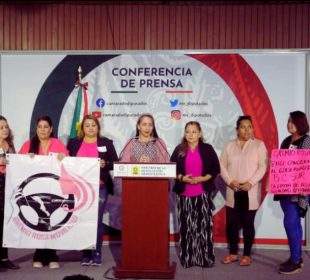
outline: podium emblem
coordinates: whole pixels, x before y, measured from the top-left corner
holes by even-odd
[[[141,174],[141,166],[137,165],[133,165],[131,168],[131,174],[136,176],[140,176]]]

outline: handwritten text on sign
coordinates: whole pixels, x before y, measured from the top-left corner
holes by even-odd
[[[305,193],[310,194],[310,149],[277,149],[272,151],[271,161],[270,168],[270,193],[275,194],[296,194]]]

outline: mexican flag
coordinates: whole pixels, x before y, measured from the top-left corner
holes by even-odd
[[[77,96],[75,108],[73,117],[72,122],[70,134],[70,138],[73,138],[79,135],[81,128],[81,122],[84,116],[88,114],[88,108],[87,89],[88,83],[86,82],[82,84],[82,83],[78,81],[75,85],[75,86],[77,90]]]

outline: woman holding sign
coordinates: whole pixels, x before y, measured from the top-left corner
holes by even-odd
[[[274,200],[279,200],[284,214],[284,225],[288,240],[290,249],[290,256],[288,260],[280,264],[279,272],[282,274],[292,274],[302,272],[303,261],[302,258],[302,234],[301,217],[305,216],[309,202],[309,195],[304,195],[275,195]],[[300,111],[295,111],[290,113],[287,125],[287,130],[291,135],[284,139],[281,145],[281,149],[310,149],[310,138],[307,134],[309,131],[309,126],[306,114]]]
[[[48,155],[52,153],[56,153],[59,160],[63,159],[67,155],[69,155],[68,151],[63,143],[59,140],[53,137],[53,130],[52,121],[49,116],[42,116],[37,119],[36,126],[36,131],[34,136],[23,144],[18,154],[30,154],[30,156],[39,155]],[[56,269],[60,267],[58,261],[58,257],[55,250],[51,249],[36,249],[35,253],[33,257],[33,268],[41,268],[45,265],[48,265],[50,269]]]
[[[73,139],[70,139],[68,145],[70,156],[83,157],[91,157],[100,158],[100,177],[99,200],[97,230],[97,235],[96,248],[94,252],[91,250],[83,250],[83,254],[81,262],[81,265],[88,266],[90,265],[97,266],[101,265],[102,261],[101,257],[104,228],[103,221],[103,216],[108,196],[108,194],[113,194],[113,182],[111,177],[109,171],[113,170],[113,161],[119,161],[112,140],[105,137],[100,136],[100,125],[98,119],[92,115],[85,115],[81,124],[81,132],[79,136]]]
[[[16,269],[20,268],[8,259],[8,249],[3,247],[2,243],[3,239],[3,234],[4,212],[5,190],[5,182],[6,166],[7,162],[5,157],[6,153],[15,153],[15,150],[13,142],[13,137],[12,132],[7,122],[6,118],[0,115],[0,267],[7,269]]]
[[[229,264],[238,260],[238,254],[239,232],[240,226],[243,230],[244,245],[243,256],[239,263],[242,266],[247,266],[251,264],[251,251],[255,235],[254,221],[257,209],[259,208],[261,196],[260,185],[259,183],[263,177],[267,169],[268,155],[265,145],[262,141],[254,138],[252,120],[250,116],[240,116],[237,121],[236,126],[237,138],[228,142],[225,146],[220,158],[221,168],[221,176],[227,185],[226,198],[226,234],[229,245],[230,254],[224,258],[223,263]]]

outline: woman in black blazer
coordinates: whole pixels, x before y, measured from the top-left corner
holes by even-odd
[[[171,157],[171,161],[176,162],[177,172],[177,178],[173,189],[177,194],[177,203],[180,240],[179,238],[180,248],[180,262],[184,268],[193,266],[212,267],[215,261],[213,241],[212,214],[212,210],[214,210],[214,205],[212,201],[212,193],[215,189],[214,180],[220,172],[220,167],[218,158],[212,146],[203,142],[203,137],[201,127],[199,123],[195,121],[186,123],[184,136],[181,143],[175,149]]]
[[[93,253],[91,250],[83,250],[83,255],[81,263],[83,265],[94,265],[96,266],[101,265],[101,255],[103,231],[103,225],[102,220],[104,211],[108,196],[108,194],[113,194],[113,182],[109,171],[113,170],[113,162],[118,161],[117,153],[113,144],[113,141],[105,137],[100,137],[100,125],[98,119],[91,115],[85,115],[81,124],[81,135],[73,139],[70,139],[67,147],[71,156],[84,157],[95,157],[100,158],[100,179],[99,198],[98,221],[96,249]]]

